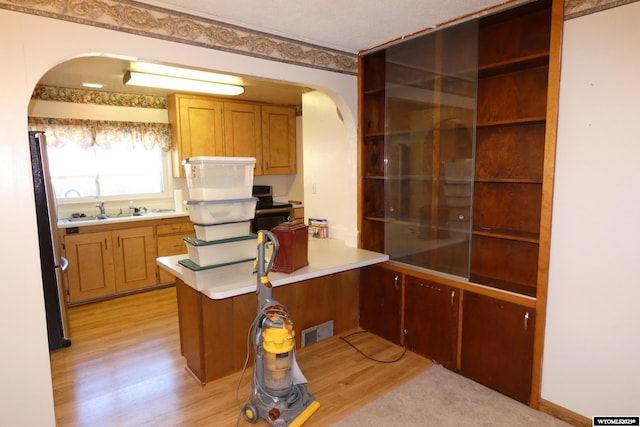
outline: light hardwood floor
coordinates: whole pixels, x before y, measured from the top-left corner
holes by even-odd
[[[203,388],[185,369],[185,363],[180,354],[177,308],[175,290],[172,287],[71,308],[69,312],[72,347],[55,351],[50,354],[57,426],[85,427],[122,426],[228,426],[268,425],[261,421],[257,424],[249,424],[240,416],[236,396],[240,373],[210,382]],[[430,367],[431,362],[409,352],[397,363],[377,363],[365,358],[336,336],[296,351],[298,363],[309,382],[307,386],[321,406],[304,426],[325,426]],[[365,332],[349,339],[367,354],[379,359],[390,360],[402,353],[402,348]],[[240,384],[239,399],[243,403],[249,392],[250,368]]]

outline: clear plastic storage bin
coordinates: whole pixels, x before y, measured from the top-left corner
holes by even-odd
[[[253,272],[255,259],[247,259],[234,262],[202,267],[196,264],[191,259],[186,259],[178,261],[182,268],[184,282],[198,291],[214,287],[217,285],[222,286],[232,285],[236,284],[241,285],[246,285],[256,280]]]
[[[209,225],[233,222],[246,221],[253,219],[255,215],[255,209],[258,199],[251,197],[251,198],[227,200],[209,200],[205,201],[199,200],[188,200],[187,204],[191,221],[195,224],[205,224]]]
[[[221,264],[249,258],[256,258],[257,248],[257,235],[251,234],[246,236],[209,242],[190,237],[183,238],[187,247],[189,258],[195,263],[200,266],[207,266]]]
[[[244,236],[248,235],[250,232],[251,221],[242,221],[238,222],[207,225],[203,224],[194,224],[195,231],[197,239],[204,241],[212,241]]]
[[[195,200],[215,200],[250,197],[252,193],[253,178],[256,159],[245,157],[201,157],[188,158],[183,161],[190,199]]]

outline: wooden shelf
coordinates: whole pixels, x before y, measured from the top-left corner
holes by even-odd
[[[499,229],[488,227],[478,226],[474,226],[472,233],[474,235],[491,237],[495,238],[502,239],[525,242],[539,244],[539,233],[530,233],[514,231],[514,230]]]
[[[504,183],[509,183],[532,184],[542,184],[542,177],[476,177],[473,182],[482,183],[493,183],[497,184]]]
[[[536,294],[536,288],[535,284],[520,283],[502,280],[498,278],[479,275],[471,273],[469,282],[486,285],[490,285],[495,288],[517,293],[523,295],[534,297]]]
[[[490,64],[482,65],[478,67],[478,78],[480,79],[495,76],[493,75],[504,74],[520,71],[527,68],[532,68],[549,65],[549,52],[547,51],[506,60]]]
[[[520,125],[539,124],[543,124],[546,120],[546,116],[536,116],[534,117],[526,117],[510,119],[491,121],[493,122],[478,122],[476,125],[477,128],[494,127],[507,126]]]

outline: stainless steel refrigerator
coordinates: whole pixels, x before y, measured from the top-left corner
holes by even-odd
[[[47,324],[49,347],[50,351],[71,345],[68,334],[68,328],[63,275],[67,265],[67,260],[60,256],[56,227],[54,195],[51,184],[46,157],[46,141],[44,132],[30,131],[29,136],[32,169],[40,253],[40,259]]]

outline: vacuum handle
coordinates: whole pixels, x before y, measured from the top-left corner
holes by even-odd
[[[265,230],[258,230],[258,246],[259,254],[258,258],[259,262],[258,269],[262,269],[265,268],[263,263],[264,257],[264,253],[267,241],[271,241],[273,244],[273,252],[270,258],[266,268],[264,271],[259,270],[258,272],[260,276],[264,276],[268,275],[271,270],[276,255],[279,249],[279,242],[277,238],[271,231]]]

